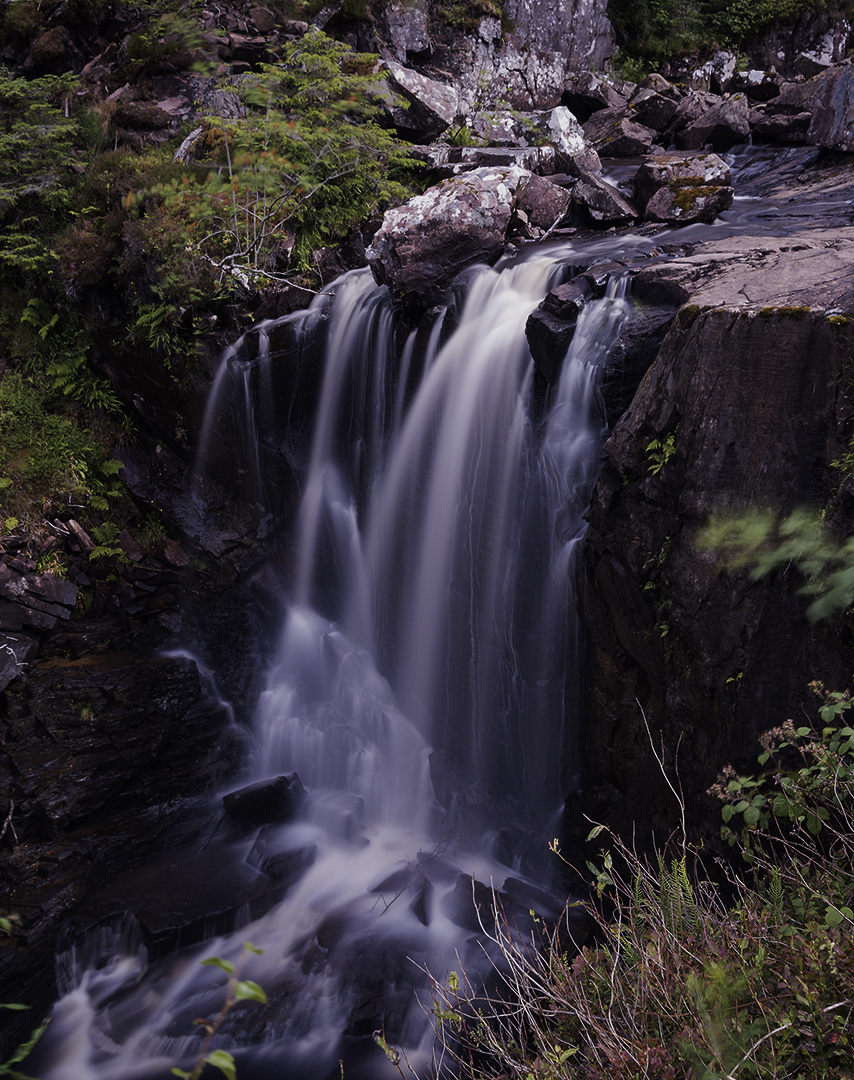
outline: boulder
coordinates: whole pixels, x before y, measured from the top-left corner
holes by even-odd
[[[805,82],[784,84],[779,95],[765,106],[765,118],[755,127],[758,136],[787,142],[803,142],[837,151],[848,152],[854,149],[854,68],[849,63],[835,66]]]
[[[748,101],[745,95],[737,94],[720,101],[711,107],[677,133],[674,139],[676,147],[683,150],[698,150],[709,146],[716,151],[725,151],[735,144],[746,140],[750,132],[748,117]]]
[[[649,87],[639,88],[629,100],[629,114],[635,122],[658,132],[663,132],[674,117],[678,104],[678,97],[674,95],[667,95]]]
[[[691,91],[680,100],[672,119],[662,134],[667,138],[693,124],[708,111],[719,103],[720,98],[716,95],[701,91]]]
[[[489,147],[502,146],[521,147],[552,145],[556,151],[572,155],[583,152],[586,144],[581,126],[570,111],[563,105],[553,109],[535,112],[505,111],[488,112],[477,116],[471,121],[471,128],[480,139],[488,141]]]
[[[713,221],[716,216],[731,205],[734,196],[729,168],[721,158],[714,154],[669,153],[651,157],[640,167],[634,178],[634,192],[636,204],[643,210],[645,220],[683,224]]]
[[[807,140],[807,134],[813,115],[809,112],[800,112],[792,114],[765,114],[754,123],[753,130],[754,137],[761,142],[766,140],[786,144],[804,144]]]
[[[736,73],[730,83],[730,87],[733,92],[746,94],[749,100],[756,102],[767,102],[779,95],[783,82],[782,77],[775,71],[767,71],[755,69]]]
[[[454,121],[460,110],[459,97],[454,87],[427,77],[392,61],[388,61],[385,66],[387,73],[387,83],[391,92],[388,96],[389,112],[396,127],[416,141],[430,142],[444,132]],[[391,100],[393,95],[399,95],[409,103],[407,109]]]
[[[834,66],[823,74],[812,79],[805,85],[814,89],[811,104],[812,119],[807,134],[807,141],[811,144],[846,153],[854,150],[854,68],[849,64]]]
[[[584,136],[590,146],[602,156],[619,158],[640,156],[648,152],[650,148],[658,139],[658,133],[651,128],[634,121],[630,109],[626,106],[616,109],[610,108],[596,112],[583,126]]]
[[[565,83],[561,101],[579,120],[583,125],[595,112],[605,109],[623,107],[627,102],[626,97],[617,91],[609,81],[590,71],[580,71],[570,75]]]
[[[555,170],[566,175],[577,178],[590,174],[597,174],[601,172],[602,166],[598,153],[593,148],[589,148],[575,155],[556,154],[555,161]]]
[[[548,230],[563,220],[569,212],[572,204],[572,196],[569,191],[540,176],[532,175],[524,186],[520,187],[517,197],[517,207],[526,213],[529,223],[539,229]]]
[[[575,331],[577,320],[585,303],[593,296],[593,290],[589,282],[582,276],[578,276],[550,291],[538,309],[529,316],[525,332],[534,362],[538,371],[549,381],[566,354]]]
[[[579,205],[585,208],[591,219],[599,224],[612,225],[625,223],[639,217],[637,208],[630,202],[614,187],[594,174],[580,177],[573,190],[573,199]]]
[[[727,50],[719,50],[708,61],[690,74],[687,81],[690,88],[722,94],[728,90],[736,69],[737,59],[734,53]]]
[[[477,169],[514,166],[541,175],[550,175],[555,172],[557,156],[552,146],[528,147],[507,146],[501,147],[452,147],[440,143],[425,147],[413,147],[413,156],[425,162],[429,169],[441,179],[448,179]]]
[[[413,306],[428,307],[440,301],[446,289],[459,271],[477,262],[492,262],[502,254],[518,188],[532,176],[530,171],[514,167],[480,168],[440,183],[401,206],[388,211],[366,254],[376,279]]]
[[[798,73],[809,79],[823,72],[832,65],[832,61],[827,54],[821,54],[801,52],[797,56],[794,61],[794,66]]]
[[[286,823],[296,816],[305,801],[306,795],[305,789],[297,774],[293,773],[249,785],[225,795],[222,800],[223,809],[236,821],[253,826],[258,826],[270,823]]]
[[[537,142],[546,142],[554,146],[558,153],[571,156],[583,153],[587,147],[583,130],[577,119],[567,107],[561,105],[550,111],[533,115],[531,119],[537,136]]]

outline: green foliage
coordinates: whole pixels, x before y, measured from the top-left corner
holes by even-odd
[[[187,10],[176,11],[164,5],[158,12],[156,3],[147,13],[151,16],[139,29],[129,36],[124,50],[136,77],[147,77],[191,69],[204,72],[211,65],[210,58],[205,56],[206,41],[201,31],[199,21],[188,16]]]
[[[49,1019],[45,1019],[17,1049],[7,1061],[0,1064],[0,1077],[8,1077],[12,1080],[34,1080],[14,1067],[27,1058],[48,1026]],[[0,933],[10,935],[16,932],[20,926],[21,922],[20,916],[15,913],[0,916]],[[12,1011],[26,1011],[31,1007],[18,1003],[0,1003],[0,1008]]]
[[[88,504],[101,511],[109,508],[108,500],[123,494],[115,475],[122,464],[110,458],[91,432],[77,426],[71,417],[63,413],[55,394],[37,381],[17,373],[8,373],[0,382],[0,483],[6,516],[26,520],[42,506],[59,499]]]
[[[826,0],[609,0],[607,12],[612,23],[626,41],[617,65],[624,77],[636,79],[677,54],[695,51],[708,53],[719,47],[741,48],[743,44],[772,27],[797,21],[801,17],[826,8]]]
[[[442,18],[448,25],[460,30],[469,31],[476,28],[482,18],[487,17],[501,20],[503,28],[506,20],[503,8],[502,0],[474,0],[474,2],[463,2],[463,0],[442,0],[440,8],[440,14]]]
[[[5,122],[0,125],[0,278],[42,275],[53,269],[48,239],[70,209],[79,180],[72,168],[80,166],[79,151],[81,135],[77,122],[70,114],[75,81],[72,75],[52,76],[30,80],[14,77],[0,66],[0,114]]]
[[[847,693],[828,693],[818,683],[820,730],[788,723],[764,736],[759,774],[750,778],[727,769],[711,792],[723,802],[724,836],[747,857],[751,870],[745,877],[721,863],[729,879],[722,890],[703,870],[703,856],[677,837],[676,851],[665,848],[650,862],[612,835],[612,848],[587,865],[592,877],[589,914],[598,924],[598,942],[568,955],[572,920],[538,940],[525,940],[495,904],[496,927],[490,947],[504,991],[492,996],[463,977],[434,982],[435,1014],[442,1024],[443,1048],[469,1080],[550,1078],[589,1080],[733,1080],[850,1080],[854,1035],[854,910],[854,835],[849,827],[854,809],[854,729],[848,722],[854,702]],[[597,825],[587,840],[595,840],[608,830]]]
[[[797,569],[807,580],[798,593],[814,598],[807,611],[808,618],[814,620],[848,609],[854,601],[854,536],[839,540],[830,533],[819,516],[806,510],[798,510],[781,520],[769,511],[753,510],[737,516],[717,516],[699,534],[698,545],[719,553],[726,568],[733,570],[749,567],[752,579],[757,580],[776,570]]]
[[[123,550],[118,540],[120,529],[119,525],[114,522],[105,522],[100,525],[92,527],[91,533],[96,545],[89,555],[90,562],[102,559],[117,559],[126,563],[131,562],[124,554]],[[114,463],[120,466],[119,462]]]
[[[237,965],[226,959],[216,956],[200,961],[202,965],[215,967],[223,971],[227,977],[225,1001],[217,1017],[212,1020],[197,1020],[196,1023],[207,1033],[193,1069],[188,1071],[176,1067],[171,1070],[173,1074],[187,1080],[200,1080],[207,1064],[215,1068],[229,1080],[236,1080],[236,1066],[232,1054],[222,1050],[209,1050],[212,1041],[226,1017],[238,1001],[253,1001],[263,1004],[267,1002],[266,992],[256,983],[241,978],[242,971],[250,955],[262,955],[262,950],[245,941],[243,951]]]
[[[289,263],[303,269],[313,268],[312,251],[320,245],[342,238],[349,228],[391,201],[400,201],[408,194],[400,180],[412,162],[407,148],[377,123],[380,108],[372,99],[374,57],[358,53],[316,31],[286,45],[281,63],[235,81],[234,89],[247,113],[239,121],[207,116],[204,133],[197,146],[196,183],[177,179],[155,190],[167,214],[184,225],[184,248],[197,265],[205,266],[221,284],[253,284],[282,276]]]
[[[647,458],[649,462],[648,469],[650,474],[657,475],[676,453],[676,441],[678,433],[678,425],[665,436],[651,440],[646,447]]]

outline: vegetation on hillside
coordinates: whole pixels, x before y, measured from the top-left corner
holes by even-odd
[[[251,72],[218,76],[213,107],[161,138],[129,138],[123,130],[136,99],[93,97],[91,84],[68,72],[25,78],[0,67],[0,364],[13,370],[0,384],[0,535],[73,504],[77,517],[102,514],[121,489],[108,458],[117,440],[129,437],[129,422],[108,382],[90,361],[98,354],[120,359],[142,350],[178,378],[193,371],[198,328],[213,312],[273,281],[292,282],[310,294],[320,286],[313,252],[342,241],[351,228],[407,195],[412,163],[393,132],[379,126],[373,56],[362,55],[316,31],[284,44],[276,63],[258,64]],[[159,2],[128,5],[131,31],[119,56],[120,76],[143,93],[150,80],[180,73],[210,75],[216,63],[216,34],[202,30],[196,0],[178,7]],[[51,40],[57,56],[68,57],[69,26],[98,26],[110,7],[101,0],[35,3],[21,0],[3,5],[0,41],[13,48],[48,57]],[[293,16],[307,13],[306,4],[277,5]]]
[[[795,22],[799,19],[836,6],[832,0],[609,0],[607,11],[621,44],[621,61],[633,70],[653,70],[677,54],[694,52],[711,53],[716,48],[728,48],[738,52],[759,34],[776,26]]]

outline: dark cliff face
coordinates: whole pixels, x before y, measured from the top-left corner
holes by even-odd
[[[678,809],[653,756],[664,744],[666,760],[685,790],[691,832],[715,834],[719,820],[718,804],[704,793],[726,762],[748,771],[755,767],[756,735],[808,706],[810,679],[823,679],[830,688],[844,688],[851,677],[850,626],[844,617],[811,626],[805,617],[806,602],[795,594],[803,583],[795,572],[754,583],[745,572],[723,573],[715,556],[696,547],[696,535],[713,511],[738,511],[756,505],[788,512],[801,505],[828,508],[840,530],[850,531],[851,507],[840,473],[829,466],[850,434],[854,381],[851,363],[854,329],[844,318],[806,307],[726,306],[703,311],[690,304],[681,310],[631,405],[606,443],[604,468],[592,503],[583,572],[584,605],[589,628],[588,683],[583,739],[587,779],[586,806],[589,816],[627,831],[633,821],[646,832],[665,829],[677,819]],[[657,455],[646,450],[654,439],[664,448]]]

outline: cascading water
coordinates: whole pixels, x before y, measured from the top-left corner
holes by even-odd
[[[304,869],[281,902],[234,934],[150,963],[137,938],[107,933],[60,958],[60,999],[45,1050],[44,1080],[120,1080],[165,1077],[176,1062],[187,1067],[199,1045],[192,1018],[214,1014],[222,1002],[222,979],[198,961],[214,954],[236,961],[247,938],[263,950],[246,971],[269,993],[269,1005],[240,1007],[223,1027],[219,1045],[236,1055],[240,1080],[339,1076],[339,1058],[346,1059],[346,1077],[394,1075],[381,1052],[358,1064],[372,1027],[383,1025],[387,1038],[429,1052],[424,968],[438,975],[478,958],[459,908],[475,876],[500,888],[510,876],[522,890],[538,864],[525,849],[545,851],[573,771],[566,682],[576,654],[572,562],[598,466],[602,427],[595,373],[628,313],[619,282],[583,312],[544,419],[535,419],[532,364],[524,334],[527,317],[564,270],[561,260],[540,257],[502,269],[470,271],[450,310],[439,315],[417,351],[413,335],[397,368],[391,305],[365,271],[345,275],[306,313],[288,319],[304,327],[327,319],[325,365],[312,446],[303,474],[295,560],[274,663],[256,709],[249,781],[297,772],[309,793],[299,820],[230,838],[221,856],[270,868],[269,857]],[[226,356],[215,393],[248,382],[239,342]],[[256,498],[264,487],[261,454],[249,430],[244,454]],[[247,405],[244,419],[254,428],[257,418]]]

